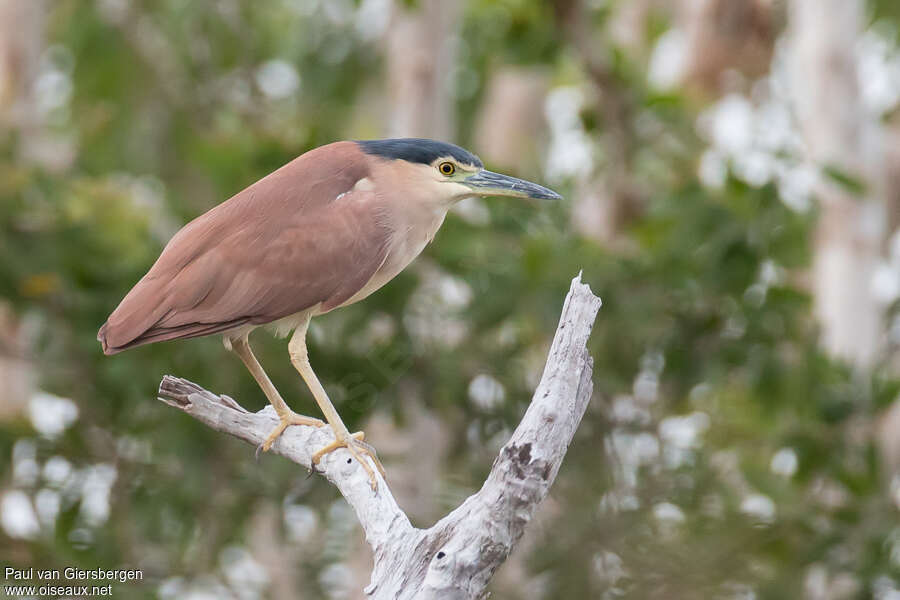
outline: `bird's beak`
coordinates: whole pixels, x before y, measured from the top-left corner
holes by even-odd
[[[497,196],[556,200],[561,199],[560,195],[549,189],[534,183],[520,179],[486,170],[482,170],[477,173],[465,179],[461,183],[472,189],[474,194],[481,196]]]

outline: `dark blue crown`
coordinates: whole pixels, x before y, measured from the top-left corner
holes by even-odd
[[[464,164],[471,164],[480,168],[483,167],[481,160],[474,154],[456,145],[444,142],[420,138],[398,138],[394,139],[368,140],[355,142],[368,154],[390,159],[398,159],[417,163],[430,164],[440,157],[451,157]]]

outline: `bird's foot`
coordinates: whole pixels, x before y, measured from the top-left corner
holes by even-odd
[[[369,477],[373,492],[377,490],[377,480],[374,471],[364,457],[370,457],[382,476],[386,476],[384,468],[377,456],[375,449],[370,445],[364,442],[365,434],[361,432],[350,434],[345,430],[341,432],[335,432],[336,440],[318,451],[311,458],[312,471],[315,471],[318,464],[323,456],[340,448],[346,448],[351,455],[362,465]]]
[[[322,427],[326,424],[321,420],[297,414],[292,411],[287,412],[279,415],[280,421],[276,427],[263,443],[258,446],[256,452],[256,458],[258,459],[260,451],[265,452],[269,451],[274,443],[290,425],[304,425],[316,427]]]

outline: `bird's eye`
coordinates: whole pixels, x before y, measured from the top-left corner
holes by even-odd
[[[444,162],[439,165],[438,169],[441,173],[446,176],[450,176],[454,174],[456,168],[454,164],[450,162]]]

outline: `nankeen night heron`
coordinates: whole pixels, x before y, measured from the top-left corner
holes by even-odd
[[[172,238],[148,273],[132,288],[99,331],[98,338],[106,355],[153,342],[223,333],[225,345],[240,357],[276,410],[281,422],[260,447],[266,452],[289,425],[325,426],[321,420],[295,414],[286,404],[255,357],[247,340],[251,330],[266,324],[282,335],[294,331],[288,346],[291,361],[308,386],[335,435],[335,441],[313,454],[313,467],[327,453],[344,446],[365,469],[374,490],[378,483],[366,455],[384,475],[382,466],[361,432],[350,435],[309,363],[305,336],[312,317],[364,299],[402,271],[434,237],[450,208],[463,198],[475,196],[557,199],[561,196],[539,185],[486,170],[477,156],[457,146],[424,138],[337,142],[309,151],[187,224]]]

